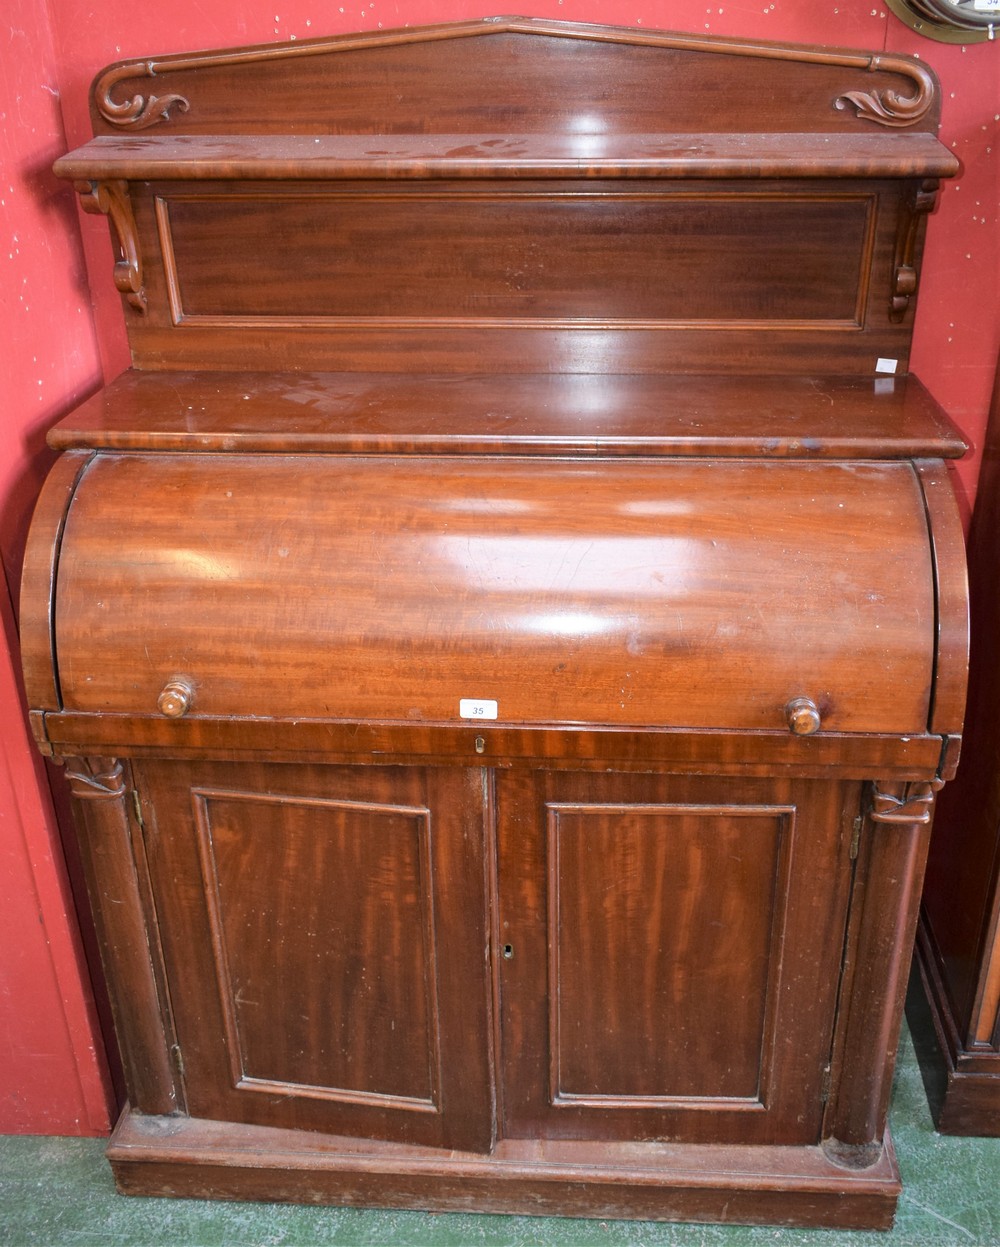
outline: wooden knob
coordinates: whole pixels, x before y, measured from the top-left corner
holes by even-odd
[[[183,716],[190,708],[193,702],[194,692],[191,686],[183,680],[170,680],[164,687],[159,696],[157,703],[160,712],[166,716],[175,718]]]
[[[798,735],[809,735],[819,731],[821,724],[821,717],[818,707],[810,698],[804,697],[792,699],[785,707],[786,717],[789,728],[792,733]]]

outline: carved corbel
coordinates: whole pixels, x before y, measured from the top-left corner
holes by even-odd
[[[896,322],[903,318],[917,289],[918,275],[916,264],[916,253],[921,224],[925,216],[933,210],[937,201],[939,183],[937,179],[924,179],[914,192],[911,201],[902,208],[893,272],[893,285],[890,304],[890,318]]]
[[[67,759],[65,772],[73,796],[87,800],[110,800],[120,798],[126,790],[124,769],[120,760],[110,757],[90,757]]]
[[[105,121],[119,128],[139,130],[147,128],[163,120],[168,120],[171,108],[181,112],[187,112],[190,106],[186,98],[178,94],[171,94],[159,97],[151,93],[148,97],[136,94],[121,102],[115,101],[111,95],[112,89],[122,80],[156,76],[156,66],[154,62],[141,62],[120,65],[111,69],[95,83],[94,100],[97,110]]]
[[[930,110],[935,98],[935,82],[930,72],[915,60],[891,55],[873,55],[866,66],[869,72],[886,72],[897,73],[909,78],[917,86],[914,95],[905,95],[892,88],[869,91],[850,91],[835,99],[835,107],[841,111],[853,105],[859,118],[883,126],[902,129],[922,121]]]
[[[873,823],[890,824],[904,824],[924,826],[931,822],[936,794],[943,786],[943,781],[939,779],[914,782],[894,786],[899,791],[893,792],[879,787],[877,783],[872,787],[872,803],[869,817]]]
[[[126,182],[117,180],[104,182],[89,181],[76,183],[76,188],[81,197],[82,208],[88,213],[106,215],[112,223],[122,257],[114,265],[114,284],[136,311],[145,313],[147,302],[143,287],[142,266],[137,229]]]

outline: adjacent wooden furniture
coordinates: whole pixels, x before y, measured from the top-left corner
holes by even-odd
[[[929,1014],[916,999],[909,1013],[938,1129],[947,1134],[1000,1135],[1000,814],[1000,740],[997,729],[997,639],[1000,634],[1000,580],[997,557],[1000,515],[1000,381],[998,374],[969,541],[972,626],[967,746],[958,775],[940,809],[931,846],[916,954]]]
[[[885,1116],[934,798],[956,765],[966,675],[963,540],[943,461],[965,445],[907,366],[925,216],[957,161],[937,143],[938,88],[922,62],[901,57],[508,19],[114,65],[94,85],[95,140],[56,164],[113,227],[135,368],[52,431],[61,457],[39,502],[26,569],[23,638],[32,720],[42,750],[67,760],[131,1096],[108,1152],[122,1191],[854,1227],[889,1225],[900,1187]]]

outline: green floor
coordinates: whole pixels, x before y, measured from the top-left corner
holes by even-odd
[[[1000,1140],[947,1139],[934,1133],[909,1033],[905,1033],[890,1116],[904,1183],[895,1229],[890,1234],[787,1230],[611,1221],[421,1213],[123,1198],[115,1195],[101,1140],[0,1137],[0,1247],[122,1245],[141,1244],[145,1247],[238,1247],[393,1244],[441,1247],[487,1244],[509,1247],[556,1247],[561,1244],[608,1247],[723,1247],[806,1244],[842,1247],[948,1244],[1000,1247]]]

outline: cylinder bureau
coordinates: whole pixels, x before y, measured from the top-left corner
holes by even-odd
[[[956,161],[936,140],[938,89],[926,66],[900,57],[511,18],[125,63],[103,71],[93,89],[94,140],[56,163],[89,210],[109,216],[134,366],[51,431],[56,462],[32,524],[21,605],[31,723],[42,751],[65,762],[129,1093],[108,1153],[122,1192],[425,1208],[864,1227],[889,1226],[901,1185],[885,1119],[935,794],[957,765],[966,680],[966,602],[961,530],[946,467],[966,446],[907,365],[926,216]]]

